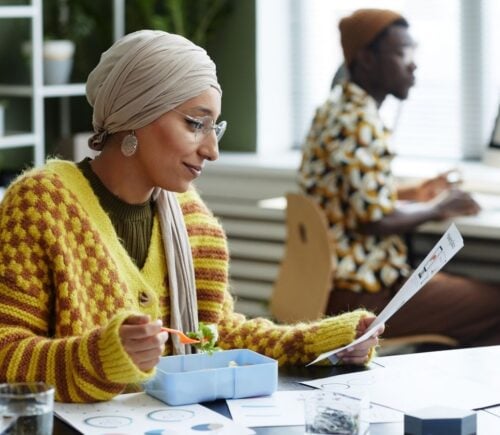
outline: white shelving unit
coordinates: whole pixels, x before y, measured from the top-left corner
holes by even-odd
[[[44,148],[43,129],[43,100],[39,98],[35,98],[35,89],[40,87],[43,82],[42,76],[41,59],[41,53],[42,37],[37,38],[36,35],[42,35],[41,10],[41,0],[33,0],[31,6],[0,6],[0,19],[17,18],[22,18],[31,19],[31,32],[33,52],[33,60],[32,64],[33,72],[32,78],[33,82],[32,91],[29,95],[33,96],[33,113],[32,132],[12,133],[7,130],[4,137],[0,137],[0,148],[10,148],[22,146],[34,146],[34,161],[37,166],[43,161]],[[8,89],[9,85],[2,85],[2,88]],[[11,95],[7,91],[4,96]],[[34,116],[37,112],[40,116]]]
[[[44,85],[42,52],[43,26],[42,0],[31,0],[31,5],[23,6],[0,6],[0,24],[2,19],[17,18],[31,19],[32,69],[32,85],[13,85],[6,83],[0,83],[0,97],[32,97],[32,130],[28,132],[12,132],[6,131],[4,136],[0,137],[0,149],[33,146],[33,156],[35,167],[43,164],[45,160],[45,119],[44,98],[59,98],[61,106],[60,130],[62,135],[68,135],[70,131],[69,104],[69,97],[81,96],[85,95],[85,83],[75,83],[64,85]],[[113,36],[115,40],[124,34],[124,0],[113,0]]]

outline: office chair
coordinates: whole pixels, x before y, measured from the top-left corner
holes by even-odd
[[[326,217],[318,204],[312,199],[300,193],[288,193],[286,197],[287,201],[286,216],[287,236],[284,255],[274,287],[270,307],[271,314],[279,322],[285,323],[314,320],[324,317],[328,302],[330,291],[334,291],[332,281],[335,264],[333,260],[334,256],[334,244],[331,242]],[[449,347],[455,347],[459,344],[455,339],[439,334],[420,334],[414,335],[380,339],[381,350],[398,347],[405,346],[435,345]]]

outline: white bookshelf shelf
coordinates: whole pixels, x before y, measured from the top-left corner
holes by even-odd
[[[30,133],[21,133],[17,134],[7,134],[3,136],[0,136],[0,149],[11,148],[23,146],[32,146],[36,143],[37,139],[35,135]]]
[[[5,19],[8,18],[29,18],[31,30],[31,42],[33,49],[31,54],[32,82],[29,86],[9,85],[1,85],[0,98],[12,96],[24,96],[32,98],[32,131],[28,133],[11,134],[0,137],[0,149],[11,148],[26,146],[33,146],[33,160],[35,165],[38,166],[42,164],[45,158],[44,127],[44,113],[43,96],[38,90],[42,88],[43,78],[42,67],[42,43],[43,39],[42,10],[42,0],[31,0],[31,5],[22,6],[12,5],[0,6],[0,17]]]
[[[42,91],[43,96],[47,97],[81,96],[85,95],[85,83],[76,83],[74,84],[43,86]]]
[[[30,18],[34,16],[36,12],[35,8],[32,6],[0,6],[0,18]]]
[[[85,83],[74,83],[76,84],[54,85],[46,85],[36,90],[41,96],[46,97],[80,96],[85,95]],[[16,85],[0,84],[0,95],[6,96],[23,97],[32,97],[35,91],[32,85]]]

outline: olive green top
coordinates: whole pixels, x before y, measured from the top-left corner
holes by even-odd
[[[152,231],[154,212],[154,203],[151,199],[142,204],[136,205],[127,204],[118,197],[109,191],[98,177],[93,171],[90,164],[91,159],[87,158],[77,164],[77,165],[89,182],[94,192],[99,199],[101,205],[108,215],[122,244],[125,248],[130,256],[140,268],[144,265],[146,258],[151,237]]]

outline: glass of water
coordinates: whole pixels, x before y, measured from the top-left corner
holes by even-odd
[[[42,382],[34,382],[32,383],[20,383],[0,384],[0,433],[8,435],[52,435],[53,423],[54,388]]]

